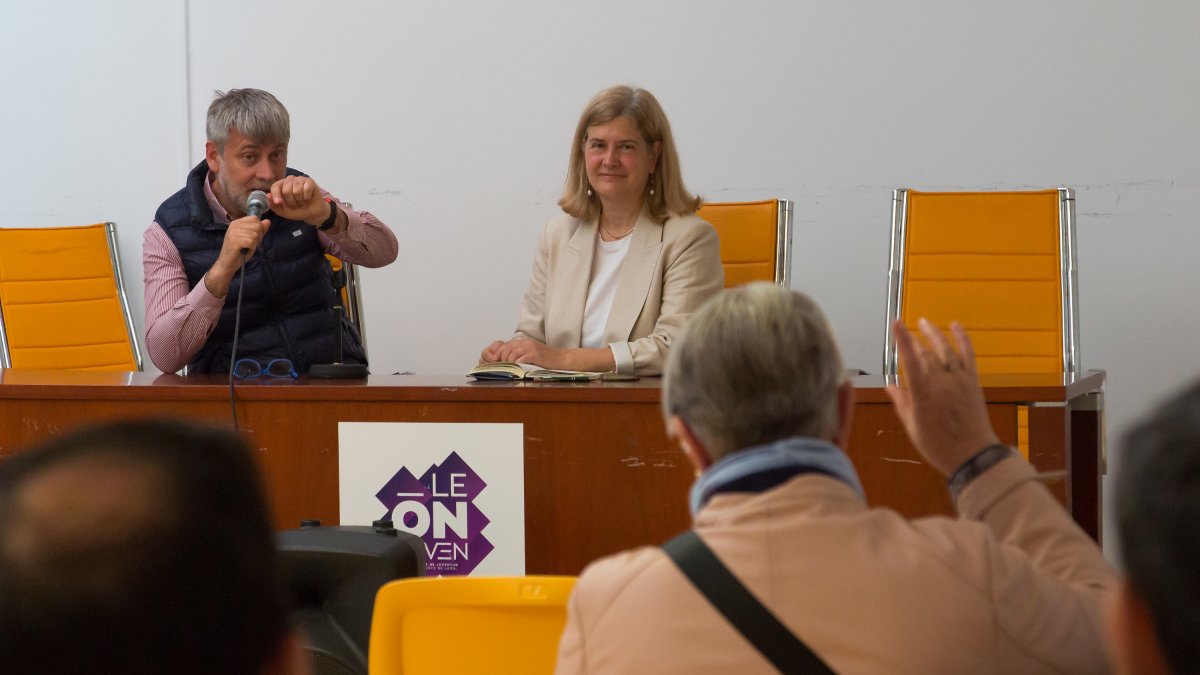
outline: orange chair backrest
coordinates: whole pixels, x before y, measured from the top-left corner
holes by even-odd
[[[365,349],[365,334],[361,293],[358,284],[358,273],[355,264],[345,263],[340,259],[326,252],[325,256],[334,274],[344,271],[343,279],[344,284],[339,291],[341,304],[344,317],[354,325],[360,331],[360,338]]]
[[[782,283],[783,279],[777,275],[779,245],[779,199],[753,202],[705,203],[695,214],[712,224],[717,231],[720,243],[720,256],[723,264],[726,289],[755,281]]]
[[[343,313],[350,319],[350,313],[349,284],[347,284],[340,289],[340,299],[343,309]],[[332,270],[335,274],[342,270],[343,266],[343,261],[337,257],[327,253],[325,256],[330,265]]]
[[[13,368],[40,369],[74,369],[132,371],[140,369],[124,301],[109,244],[109,223],[78,227],[34,228],[0,228],[0,310],[3,314],[3,327]]]
[[[554,672],[559,639],[566,622],[566,604],[575,582],[575,577],[530,576],[526,577],[460,577],[401,579],[383,585],[376,596],[369,648],[369,672],[373,675],[419,675],[441,673],[488,673],[492,675],[548,675]]]
[[[1044,191],[955,193],[908,191],[900,316],[913,330],[922,316],[944,329],[957,319],[970,333],[981,373],[1047,373],[1064,371],[1063,306],[1059,190]]]

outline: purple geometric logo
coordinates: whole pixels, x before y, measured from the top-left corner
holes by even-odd
[[[433,465],[418,479],[404,465],[375,495],[387,510],[384,519],[392,520],[396,529],[422,537],[426,554],[426,573],[431,576],[467,575],[495,549],[481,531],[491,522],[475,505],[474,501],[487,485],[471,467],[454,451],[442,463]]]

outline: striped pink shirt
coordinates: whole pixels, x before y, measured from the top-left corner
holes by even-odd
[[[160,224],[154,222],[145,232],[143,242],[144,292],[147,351],[154,365],[165,373],[176,372],[185,366],[203,345],[217,324],[225,299],[213,296],[202,282],[190,288],[180,254]],[[348,226],[343,233],[331,236],[319,231],[318,236],[326,252],[351,263],[367,267],[382,267],[394,261],[398,253],[398,242],[392,231],[370,213],[343,208],[348,218]],[[209,182],[205,180],[204,193],[216,222],[229,224],[229,217],[212,192]]]

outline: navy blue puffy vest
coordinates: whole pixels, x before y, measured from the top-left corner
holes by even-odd
[[[302,375],[314,364],[334,361],[337,320],[345,326],[343,363],[367,363],[357,331],[331,308],[338,302],[331,284],[332,272],[313,226],[304,222],[286,220],[269,211],[264,217],[272,222],[255,254],[246,262],[244,272],[233,277],[218,323],[210,337],[189,364],[189,372],[229,372],[238,291],[244,281],[237,358],[253,358],[264,364],[274,358],[288,358]],[[188,174],[186,186],[163,202],[154,216],[180,252],[191,289],[196,286],[219,256],[227,225],[215,222],[203,191],[208,172],[207,164],[202,162]],[[305,175],[289,167],[287,175]]]

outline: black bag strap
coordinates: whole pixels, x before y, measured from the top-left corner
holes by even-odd
[[[789,675],[833,675],[833,671],[797,637],[738,580],[693,530],[689,530],[662,545],[664,551],[692,583],[729,622],[740,632],[782,673]]]

